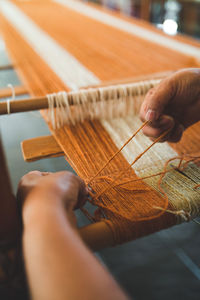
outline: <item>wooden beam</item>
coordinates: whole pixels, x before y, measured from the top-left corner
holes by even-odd
[[[79,228],[79,234],[82,239],[89,248],[93,251],[97,251],[106,248],[114,246],[114,240],[112,231],[110,227],[104,221],[100,221],[81,228]]]
[[[64,156],[64,153],[60,147],[55,140],[53,136],[41,136],[43,137],[39,137],[23,141],[21,144],[22,151],[23,157],[25,161],[30,162],[45,158],[55,157]]]

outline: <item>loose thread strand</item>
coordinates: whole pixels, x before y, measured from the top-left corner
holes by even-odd
[[[124,173],[125,173],[140,159],[152,146],[158,142],[165,136],[169,133],[170,129],[166,131],[160,136],[148,147],[139,155],[135,158],[135,159],[125,170],[121,171],[119,175],[116,177],[111,185],[107,187],[102,191],[94,197],[95,199],[99,197],[103,194],[110,189],[112,189],[114,187],[114,183],[124,175]],[[140,129],[141,131],[141,126]]]
[[[134,133],[121,148],[109,159],[97,173],[91,178],[87,184],[89,184],[101,173],[114,158],[119,154],[132,139],[140,132],[143,128],[144,127],[148,124],[148,121],[144,122],[140,128],[135,132]]]

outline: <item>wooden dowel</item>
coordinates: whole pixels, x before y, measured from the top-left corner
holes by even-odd
[[[81,237],[87,246],[93,251],[97,251],[102,249],[105,248],[114,246],[114,240],[112,231],[106,223],[102,221],[99,222],[95,223],[94,223],[90,225],[79,228],[79,233]]]
[[[37,98],[32,98],[17,100],[11,100],[10,103],[10,113],[24,112],[37,110],[44,109],[48,108],[48,101],[46,97],[41,97]],[[1,102],[0,103],[0,115],[3,115],[8,113],[8,108],[7,101],[3,101]]]
[[[31,98],[14,101],[10,101],[10,113],[24,112],[38,110],[43,109],[47,109],[48,107],[48,102],[47,97],[43,97]],[[136,83],[136,82],[149,80],[152,79],[162,79],[167,76],[173,73],[175,71],[168,71],[166,72],[162,72],[135,77],[131,78],[127,78],[122,80],[112,81],[103,82],[99,85],[97,86],[89,86],[81,88],[83,90],[87,90],[90,88],[109,88],[109,86],[114,86],[124,84]],[[8,112],[7,105],[7,101],[3,101],[1,102],[0,103],[0,115],[7,114]],[[68,93],[68,98],[70,106],[71,105],[73,105],[73,95],[79,93],[79,91],[77,92],[72,92]],[[11,65],[6,66],[11,68]],[[92,99],[88,99],[91,100],[92,102]]]
[[[13,100],[9,101],[10,113],[14,113],[21,112],[31,111],[43,109],[47,109],[48,107],[48,101],[47,97],[43,97],[33,98],[18,100],[17,101]],[[90,93],[94,93],[94,95],[98,95],[96,99],[96,101],[100,101],[101,97],[98,88],[95,88],[91,89],[83,89],[80,91],[73,92],[69,92],[67,96],[69,105],[74,105],[76,104],[75,100],[80,94],[85,94],[86,97],[88,102],[94,103],[92,94]],[[104,98],[105,100],[109,99],[110,95],[111,89],[114,91],[116,96],[120,98],[121,97],[120,93],[116,93],[118,88],[121,88],[121,85],[115,85],[111,86],[101,87],[104,94]],[[8,101],[2,101],[4,102],[0,102],[0,115],[7,114],[8,112]],[[135,92],[136,94],[138,90],[136,86],[137,82],[133,83],[127,83],[127,86],[132,86],[130,85],[135,84]],[[154,84],[158,83],[161,79],[157,79]],[[141,83],[138,82],[138,84],[145,84],[145,80]],[[147,81],[148,86],[150,87],[149,85],[149,81]],[[155,85],[151,84],[151,88]],[[56,105],[56,100],[54,103],[55,107]]]

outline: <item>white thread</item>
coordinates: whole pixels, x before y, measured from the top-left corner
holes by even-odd
[[[7,100],[7,114],[10,114],[11,112],[10,102],[11,100],[14,101],[15,99],[15,90],[12,84],[11,84],[6,85],[10,88],[11,88],[12,94],[12,98]]]
[[[149,89],[159,83],[159,79],[154,81],[147,81],[129,84],[119,85],[109,87],[93,88],[76,92],[60,92],[56,94],[47,95],[48,103],[49,107],[48,120],[52,125],[53,129],[57,129],[66,124],[70,124],[74,125],[79,122],[83,122],[84,120],[103,119],[110,119],[122,117],[129,115],[134,115],[138,113],[142,100]]]
[[[191,218],[191,213],[186,211],[182,209],[177,211],[174,211],[169,209],[165,209],[161,207],[154,206],[153,208],[163,211],[173,214],[180,218],[179,222],[187,222],[191,221],[192,217]]]
[[[49,121],[52,125],[53,129],[57,129],[55,127],[55,121],[54,106],[54,94],[49,94],[48,96],[47,94],[48,104],[49,109],[48,112],[48,123]]]
[[[10,99],[8,99],[7,102],[7,113],[9,116],[10,112]]]
[[[82,86],[95,85],[100,83],[100,80],[96,77],[94,73],[89,70],[64,48],[60,45],[25,14],[13,3],[9,1],[0,1],[0,11],[4,16],[25,39],[36,52],[55,73],[62,81],[62,82],[72,90],[76,90]]]
[[[15,90],[13,85],[11,84],[6,85],[10,88],[11,88],[12,94],[12,100],[15,100]]]

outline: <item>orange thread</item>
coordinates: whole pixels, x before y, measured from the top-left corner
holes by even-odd
[[[102,196],[102,194],[103,194],[109,189],[110,189],[114,187],[114,183],[124,175],[124,173],[128,171],[142,156],[155,144],[160,141],[163,137],[167,135],[171,129],[170,129],[165,132],[159,137],[148,147],[139,155],[135,158],[135,159],[125,170],[121,171],[119,175],[114,179],[113,183],[98,194],[94,197],[96,198]],[[141,127],[138,129],[141,130]]]
[[[112,156],[111,157],[103,166],[89,181],[87,184],[89,184],[102,172],[115,157],[122,151],[125,147],[137,134],[138,133],[148,124],[148,121],[145,121],[137,131],[135,132],[134,133],[116,153]]]
[[[167,135],[170,130],[170,129],[165,132],[159,137],[144,151],[139,155],[136,158],[125,170],[121,171],[119,175],[114,179],[110,179],[109,177],[103,177],[108,181],[112,181],[112,183],[107,187],[97,194],[91,193],[91,195],[93,202],[97,202],[94,200],[100,199],[102,198],[99,198],[109,190],[113,189],[115,186],[116,181],[122,177],[123,177],[124,173],[128,171],[147,151],[156,143],[160,141],[163,137]],[[157,214],[152,216],[148,216],[136,218],[138,222],[139,221],[146,220],[150,220],[158,217],[162,215],[165,212],[161,212]],[[161,192],[164,196],[164,209],[166,209],[168,205],[168,198],[160,186],[159,188]],[[148,192],[148,189],[144,190],[138,189],[133,190],[138,193],[144,193]],[[104,166],[107,166],[112,160],[119,152],[118,150],[115,155],[110,159],[109,160]],[[90,182],[96,178],[97,174],[101,173],[99,172],[97,172],[97,173],[92,179]],[[104,203],[102,203],[103,207],[108,209],[107,205]],[[138,132],[145,126],[141,126],[136,132]],[[127,141],[121,148],[122,149],[127,145]],[[132,139],[135,135],[135,133],[134,133],[132,137]],[[104,167],[100,169],[102,170],[106,167]],[[124,198],[124,195],[121,196]],[[166,173],[166,169],[165,172],[163,173]],[[167,168],[167,163],[166,166]]]

